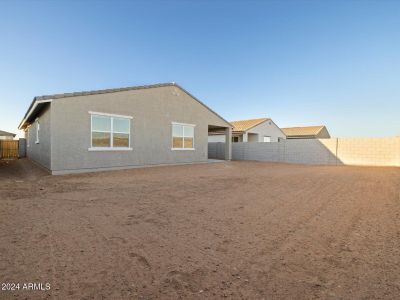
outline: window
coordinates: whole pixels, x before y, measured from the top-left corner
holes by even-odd
[[[188,124],[172,123],[172,150],[194,150],[194,127],[195,125]]]
[[[239,142],[239,137],[237,136],[233,137],[232,138],[232,142],[234,143]]]
[[[133,117],[115,115],[96,113],[91,113],[91,148],[88,150],[131,150],[130,145],[130,119]]]
[[[35,143],[38,144],[39,144],[39,140],[40,126],[39,119],[37,119],[36,130],[36,138]]]
[[[271,142],[271,137],[269,136],[264,136],[263,138],[263,142]]]

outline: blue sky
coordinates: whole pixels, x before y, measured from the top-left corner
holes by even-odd
[[[264,117],[270,117],[281,127],[303,125],[326,124],[333,136],[387,136],[400,135],[400,1],[213,1],[27,1],[0,1],[0,130],[15,131],[33,97],[38,95],[176,81],[228,120]]]

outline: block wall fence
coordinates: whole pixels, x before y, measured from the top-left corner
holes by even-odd
[[[232,160],[252,160],[289,163],[308,164],[335,165],[383,166],[400,166],[400,137],[395,137],[391,138],[342,138],[320,139],[296,140],[289,140],[273,143],[232,143]]]
[[[208,144],[208,158],[211,159],[219,159],[224,160],[225,156],[225,143],[223,142],[211,142],[209,143]]]

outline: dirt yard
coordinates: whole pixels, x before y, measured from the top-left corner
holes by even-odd
[[[275,164],[256,162],[236,162],[136,169],[121,171],[61,176],[50,176],[26,160],[0,163],[0,283],[50,283],[51,289],[47,291],[0,291],[0,299],[209,299],[217,298],[248,299],[400,299],[400,168],[327,167]]]

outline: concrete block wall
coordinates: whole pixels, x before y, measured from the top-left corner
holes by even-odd
[[[211,142],[209,143],[208,144],[208,158],[211,159],[219,159],[224,160],[225,158],[225,143],[219,142]]]
[[[336,165],[336,151],[337,139],[317,140],[319,139],[308,140],[302,139],[304,140],[290,140],[282,142],[285,144],[284,162],[292,163],[309,164],[313,164]]]
[[[232,158],[240,160],[264,160],[268,161],[279,162],[283,160],[284,148],[284,143],[266,143],[249,142],[245,143],[233,143],[232,150]]]
[[[18,142],[19,146],[18,145],[19,156],[20,158],[25,157],[26,157],[26,139],[24,138],[20,138]]]
[[[382,166],[400,166],[400,137],[393,138],[358,138],[338,139],[338,149],[337,156],[339,163],[346,165],[359,165]]]
[[[400,166],[400,136],[393,138],[339,139],[336,138],[328,139],[288,140],[275,143],[236,143],[232,144],[232,160],[254,160],[276,162],[307,164],[334,165],[353,165],[376,166]]]

